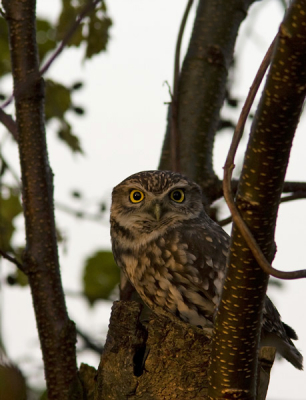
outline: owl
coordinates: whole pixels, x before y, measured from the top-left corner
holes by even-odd
[[[146,305],[156,314],[161,314],[173,319],[177,318],[197,327],[213,328],[214,314],[219,302],[225,276],[226,261],[229,245],[229,237],[221,227],[208,217],[203,206],[201,188],[183,175],[169,171],[143,171],[127,178],[113,189],[110,221],[112,246],[115,261],[124,272]],[[295,331],[281,321],[280,316],[270,299],[266,297],[263,315],[262,337],[263,345],[270,345],[276,347],[277,351],[297,368],[302,370],[302,356],[291,341],[297,338]]]

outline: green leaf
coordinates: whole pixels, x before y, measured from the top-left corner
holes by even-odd
[[[48,52],[49,52],[56,47],[57,43],[56,39],[55,38],[55,28],[51,25],[49,21],[42,19],[37,18],[37,22],[36,31],[37,29],[36,35],[39,53],[39,57],[42,61]]]
[[[23,400],[27,398],[27,393],[26,382],[20,370],[14,365],[7,363],[2,363],[0,366],[0,386],[1,400]]]
[[[82,22],[68,42],[68,46],[80,46],[81,43],[85,42],[86,48],[85,58],[89,58],[105,50],[109,37],[108,31],[112,23],[111,19],[106,15],[107,11],[105,2],[101,1],[94,10],[88,13],[86,17]],[[73,25],[77,17],[86,3],[84,0],[77,0],[73,1],[69,0],[62,0],[63,5],[62,12],[58,20],[56,36],[57,40],[63,40],[67,34],[67,30]]]
[[[72,25],[75,21],[80,11],[80,7],[74,7],[71,1],[63,1],[63,6],[61,14],[59,18],[57,26],[56,35],[57,40],[63,40],[67,33],[67,31]],[[68,46],[79,46],[83,40],[83,24],[82,22],[68,42]]]
[[[16,268],[16,270],[14,273],[10,274],[6,277],[6,281],[8,285],[13,286],[18,285],[22,287],[24,287],[28,285],[28,278],[20,269]]]
[[[61,128],[58,132],[58,137],[67,144],[72,151],[75,152],[83,153],[83,151],[81,147],[80,141],[78,137],[72,133],[71,129],[71,125],[66,121],[64,119]]]
[[[19,269],[17,269],[16,272],[16,283],[20,286],[24,287],[28,285],[28,279],[27,275],[26,275]]]
[[[107,45],[109,37],[109,29],[112,24],[112,20],[106,16],[99,18],[97,14],[93,14],[90,20],[88,27],[87,45],[85,58],[90,58],[94,55],[106,50]]]
[[[71,105],[71,100],[70,89],[59,83],[48,79],[46,82],[46,97],[45,112],[45,116],[46,120],[56,117],[55,118],[63,119],[66,112],[70,109]]]
[[[10,187],[7,194],[0,192],[0,247],[2,251],[7,252],[11,250],[11,239],[14,232],[15,228],[13,221],[16,216],[22,212],[22,207],[20,203],[19,196],[16,192],[15,188]]]
[[[1,53],[0,62],[0,77],[1,77],[6,74],[11,72],[10,54],[9,50],[8,39],[8,31],[7,24],[4,18],[0,18],[0,55]]]
[[[84,294],[92,306],[97,299],[108,299],[110,295],[119,282],[120,278],[120,271],[113,258],[112,252],[108,251],[97,251],[95,254],[86,260],[83,278]]]

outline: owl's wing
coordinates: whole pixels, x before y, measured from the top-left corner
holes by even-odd
[[[220,298],[225,276],[226,260],[229,244],[229,238],[222,228],[211,220],[209,220],[195,229],[186,230],[186,234],[189,238],[188,243],[188,250],[196,257],[193,266],[198,271],[199,283],[201,287],[205,292],[208,298],[212,300],[216,306],[219,302],[219,298]]]
[[[165,282],[155,276],[157,280],[158,285],[164,285],[164,289],[167,293],[166,297],[167,301],[164,306],[172,313],[189,323],[193,325],[204,326],[211,324],[216,306],[218,305],[223,285],[226,265],[226,259],[228,247],[228,237],[221,227],[210,220],[204,222],[201,220],[192,220],[184,225],[184,229],[173,231],[164,237],[162,257],[164,261],[162,277],[167,274],[167,281]],[[156,265],[155,271],[159,269]]]
[[[263,312],[262,333],[261,342],[261,346],[271,346],[275,347],[278,352],[298,369],[303,369],[303,358],[300,352],[296,348],[292,340],[297,340],[298,338],[294,330],[289,326],[281,321],[281,317],[276,308],[267,295],[266,297]]]

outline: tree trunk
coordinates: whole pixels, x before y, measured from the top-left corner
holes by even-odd
[[[208,377],[207,373],[211,350],[211,330],[206,331],[179,321],[176,323],[167,318],[151,314],[150,319],[145,322],[141,322],[141,314],[142,306],[136,302],[125,302],[121,301],[114,303],[107,339],[95,380],[95,395],[91,391],[87,392],[86,400],[121,400],[125,399],[146,400],[151,398],[157,400],[171,400],[208,399]],[[270,369],[274,359],[274,350],[265,350],[260,359],[262,366],[261,370],[260,395],[257,400],[264,400],[268,386]],[[94,373],[91,367],[82,366],[83,376],[90,375],[84,381],[92,382]],[[89,383],[88,387],[93,388]]]

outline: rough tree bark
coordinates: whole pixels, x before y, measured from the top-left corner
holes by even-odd
[[[214,140],[219,121],[219,114],[225,98],[227,76],[233,57],[235,43],[240,25],[246,16],[248,9],[255,0],[238,0],[230,1],[226,0],[206,1],[201,0],[199,2],[192,34],[188,50],[184,60],[179,80],[178,91],[178,122],[180,171],[199,184],[203,189],[206,203],[209,204],[220,196],[222,185],[213,170],[213,152]],[[169,113],[168,125],[160,161],[159,169],[171,170],[170,147],[170,141],[171,107]]]
[[[9,30],[15,93],[18,137],[23,184],[23,195],[27,240],[23,266],[29,278],[44,360],[49,399],[99,399],[174,399],[206,399],[208,384],[207,366],[211,349],[211,332],[204,332],[195,327],[151,315],[144,321],[140,304],[132,302],[115,302],[106,344],[97,375],[93,368],[82,366],[80,373],[85,391],[83,395],[78,378],[75,353],[75,327],[67,314],[60,277],[53,210],[53,181],[47,155],[43,116],[43,82],[38,76],[38,62],[35,33],[35,0],[3,0]],[[190,46],[181,75],[179,93],[180,152],[182,171],[201,184],[206,194],[206,203],[216,198],[220,191],[220,184],[212,169],[212,154],[214,138],[225,93],[226,79],[238,30],[252,0],[219,0],[212,2],[200,0]],[[283,27],[281,41],[285,52],[293,48],[295,52],[291,58],[285,53],[292,66],[285,65],[282,58],[277,60],[270,73],[273,84],[261,102],[262,110],[257,116],[253,129],[242,180],[238,192],[238,204],[250,227],[254,228],[257,239],[271,260],[273,251],[273,237],[276,215],[275,207],[278,203],[293,133],[292,127],[298,120],[297,109],[301,107],[306,82],[295,79],[298,74],[304,79],[305,59],[298,54],[305,41],[304,32],[296,42],[295,33],[302,33],[296,27],[306,7],[304,0],[294,2],[297,21]],[[233,253],[230,263],[247,261],[250,274],[256,283],[249,286],[247,281],[238,297],[244,300],[248,291],[253,292],[259,288],[259,300],[263,300],[267,278],[258,268],[244,245]],[[256,381],[245,376],[245,382],[240,382],[235,371],[231,373],[231,353],[226,359],[232,382],[229,387],[236,389],[238,384],[249,398],[254,398]],[[223,372],[218,357],[213,354],[211,398],[224,398],[225,380],[219,379],[214,371]],[[167,170],[170,141],[166,135],[160,168]],[[256,348],[262,304],[254,303],[257,333],[254,337]],[[223,339],[217,331],[215,352],[222,354]],[[261,384],[263,388],[257,399],[264,399],[268,378],[264,372]],[[252,180],[255,168],[269,180]],[[249,359],[248,368],[255,377],[257,362]],[[218,330],[229,315],[227,309],[223,316],[218,316]],[[268,371],[274,356],[263,357],[265,367]],[[234,243],[243,243],[239,233],[234,229]],[[275,172],[270,176],[270,164],[274,160]],[[261,190],[265,184],[270,189],[269,196]],[[293,104],[298,92],[298,104]],[[27,90],[21,89],[27,81]],[[236,366],[242,361],[235,358]],[[244,272],[236,278],[246,277]],[[278,118],[274,121],[266,116]],[[229,297],[234,293],[229,289]]]
[[[268,261],[272,261],[275,251],[274,236],[277,214],[293,138],[302,108],[306,93],[306,0],[297,0],[292,2],[280,27],[279,34],[266,83],[252,126],[237,193],[236,202],[240,212]],[[229,266],[221,301],[216,320],[216,326],[212,349],[209,398],[228,399],[243,399],[254,400],[256,396],[256,381],[258,346],[260,337],[262,310],[268,281],[268,277],[258,265],[238,229],[234,225],[232,234],[231,249],[228,262]],[[235,368],[239,365],[239,375]]]
[[[182,399],[218,398],[265,399],[268,377],[263,371],[260,375],[260,383],[257,379],[258,357],[257,347],[259,338],[262,304],[268,279],[254,261],[245,245],[240,246],[242,239],[234,228],[234,242],[237,248],[229,262],[237,265],[235,279],[243,283],[227,285],[225,299],[221,307],[217,336],[214,340],[213,349],[210,393],[207,395],[207,356],[211,349],[211,339],[194,327],[175,326],[169,321],[162,326],[159,318],[153,316],[148,325],[140,327],[137,312],[132,318],[127,304],[126,315],[116,316],[116,310],[112,317],[105,352],[102,356],[98,377],[95,399],[131,398],[140,399],[152,396],[157,399],[177,398]],[[276,211],[270,208],[278,205],[290,149],[290,141],[293,135],[304,96],[303,73],[300,62],[290,58],[295,77],[302,73],[298,82],[291,87],[289,97],[280,91],[281,76],[287,84],[291,73],[285,70],[283,64],[276,58],[276,66],[272,66],[274,84],[271,90],[274,97],[267,102],[265,96],[261,102],[269,107],[269,113],[258,114],[251,132],[260,131],[260,140],[255,145],[251,142],[246,155],[246,162],[238,192],[240,209],[255,228],[256,236],[266,255],[271,261],[274,250],[273,236],[276,219]],[[184,90],[180,90],[179,124],[181,148],[181,170],[204,186],[215,183],[211,155],[218,116],[222,101],[215,95],[217,84],[207,92],[211,95],[208,105],[214,104],[214,110],[206,105],[197,114],[193,99],[188,97],[188,90],[195,86],[205,89],[205,82],[198,77]],[[166,137],[160,168],[167,168],[167,159],[170,142]],[[168,365],[173,357],[173,343],[182,343],[183,347],[175,346],[175,367]],[[207,62],[205,72],[210,66],[206,55],[195,61],[196,65]],[[189,331],[192,329],[194,341],[192,347],[186,344]],[[122,333],[119,327],[119,321],[131,320],[131,325],[125,325]],[[197,365],[190,366],[187,362],[185,352],[187,347],[188,355]],[[143,369],[140,375],[135,374],[135,365],[140,362]],[[226,336],[235,336],[235,342],[228,340],[224,351],[224,341]],[[183,333],[173,342],[167,343],[167,338],[178,334]],[[112,391],[119,379],[122,384],[115,395]],[[223,89],[225,87],[226,69],[222,64]],[[289,116],[287,121],[279,110],[279,106],[284,113],[289,108]],[[273,361],[273,354],[269,353],[266,364],[270,366]],[[262,127],[263,121],[259,115],[267,116],[266,129]],[[299,90],[299,100],[294,104],[292,97]],[[115,365],[123,365],[121,372],[112,370]],[[275,160],[275,174],[270,174],[273,160]],[[282,38],[289,49],[293,43]],[[201,139],[196,139],[196,132],[203,132]],[[200,2],[199,10],[204,10],[204,3]],[[280,65],[283,69],[280,76],[277,69]],[[202,124],[213,124],[204,130]],[[213,192],[209,192],[208,199],[214,198]],[[182,110],[184,106],[190,109],[184,114]],[[280,95],[285,95],[284,102],[280,102]],[[189,382],[189,371],[192,371],[193,377]],[[151,380],[156,383],[153,388],[149,385]],[[228,308],[229,303],[235,310],[231,312]],[[170,367],[174,374],[169,376],[168,371]],[[277,122],[269,118],[273,114]],[[191,41],[195,38],[196,26]],[[202,343],[200,348],[196,347],[198,342]],[[188,154],[194,160],[188,161]],[[254,177],[253,181],[248,180],[249,176]],[[208,108],[210,121],[206,114]],[[142,329],[149,327],[147,333]],[[300,38],[299,47],[304,39]],[[256,193],[255,201],[251,196]],[[182,155],[186,149],[186,158]],[[192,77],[195,71],[190,71]],[[202,99],[202,93],[197,93]],[[200,173],[200,163],[203,169]],[[201,383],[197,384],[199,376]],[[208,178],[204,183],[203,177]]]
[[[105,346],[97,373],[93,368],[86,365],[81,366],[81,378],[86,391],[86,400],[121,400],[128,399],[146,400],[151,398],[157,400],[171,400],[208,399],[208,366],[211,350],[211,330],[206,331],[180,322],[175,323],[164,317],[158,317],[152,314],[150,319],[145,322],[141,320],[141,312],[142,306],[137,302],[126,302],[121,301],[114,303],[109,330]],[[258,400],[265,400],[269,379],[269,374],[274,358],[274,352],[266,351],[261,354],[260,363],[261,385]]]
[[[111,319],[106,345],[100,364],[96,379],[95,393],[90,399],[122,399],[126,398],[145,399],[152,397],[156,399],[207,399],[207,376],[208,356],[211,351],[211,335],[196,328],[162,319],[153,315],[149,316],[149,323],[143,324],[141,320],[141,312],[139,306],[134,303],[119,303],[114,309]],[[237,1],[233,2],[221,1],[215,3],[200,1],[190,46],[184,65],[180,81],[179,96],[179,108],[180,156],[182,171],[201,184],[207,196],[206,201],[210,201],[220,193],[219,182],[213,171],[212,162],[213,144],[219,118],[219,112],[224,100],[227,74],[233,54],[235,40],[239,26],[246,14],[246,9],[253,2]],[[171,167],[168,159],[170,143],[168,126],[160,167],[163,170]],[[268,385],[269,374],[263,374],[261,382],[262,389],[258,398],[264,399]],[[271,366],[274,360],[270,353],[265,362]],[[86,375],[87,368],[83,365],[82,372]],[[129,294],[125,299],[130,299],[130,292],[126,290]],[[216,25],[211,23],[217,20]]]
[[[44,125],[44,81],[39,77],[38,68],[38,55],[36,40],[35,0],[3,0],[5,15],[9,28],[9,38],[11,53],[12,72],[14,81],[16,116],[18,131],[18,143],[23,186],[22,190],[26,232],[26,247],[23,258],[23,269],[29,279],[44,362],[48,394],[48,398],[56,400],[81,399],[82,393],[78,381],[75,344],[76,340],[75,326],[68,316],[60,277],[54,217],[52,172],[49,166]]]

